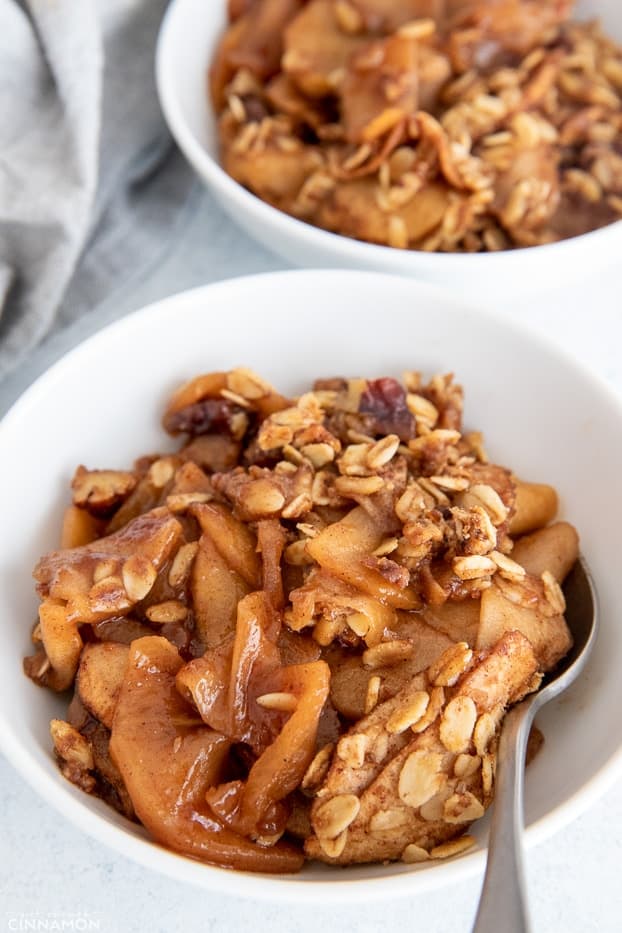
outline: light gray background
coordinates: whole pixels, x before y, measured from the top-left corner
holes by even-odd
[[[130,862],[86,837],[46,806],[0,755],[0,930],[27,930],[34,917],[41,929],[79,928],[85,918],[104,933],[208,931],[215,933],[252,929],[254,933],[333,933],[371,933],[378,930],[409,930],[430,933],[461,933],[470,929],[480,885],[475,880],[436,893],[371,906],[333,907],[277,907],[216,895],[166,879]],[[154,254],[152,266],[137,279],[126,281],[99,307],[70,328],[49,339],[9,381],[0,386],[0,413],[51,362],[79,340],[110,321],[153,300],[196,285],[241,274],[285,268],[284,262],[250,241],[227,220],[208,195],[196,185],[180,220],[175,248],[165,257]],[[615,933],[622,930],[622,781],[618,781],[599,802],[556,836],[529,853],[528,870],[535,929],[544,933]],[[620,270],[613,269],[596,281],[586,272],[585,283],[568,294],[562,283],[555,295],[526,299],[507,297],[500,312],[517,314],[532,326],[557,337],[558,342],[599,373],[622,395]],[[499,917],[499,933],[504,933],[504,918]]]

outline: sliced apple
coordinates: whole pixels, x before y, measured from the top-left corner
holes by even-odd
[[[132,643],[127,671],[114,715],[110,748],[111,755],[121,774],[137,815],[156,841],[183,854],[214,864],[246,870],[281,872],[296,871],[302,866],[302,855],[284,842],[268,848],[259,846],[223,827],[214,819],[205,800],[206,789],[220,782],[230,743],[224,736],[204,726],[175,688],[175,677],[183,664],[176,649],[164,638],[153,636]]]
[[[361,655],[352,656],[350,652],[334,646],[327,652],[326,658],[332,670],[330,693],[332,702],[340,714],[350,720],[360,720],[365,714],[370,677],[380,677],[380,700],[384,701],[395,695],[418,677],[422,680],[416,689],[425,689],[426,683],[422,673],[453,643],[448,636],[427,624],[417,613],[400,613],[396,631],[400,638],[409,640],[413,646],[413,656],[395,666],[387,665],[371,670],[364,667]]]
[[[63,518],[60,547],[64,549],[78,547],[91,543],[99,537],[103,526],[101,520],[93,516],[88,512],[72,504],[65,511]]]
[[[509,531],[512,536],[521,535],[545,526],[555,517],[558,506],[558,497],[554,488],[545,484],[531,483],[516,479],[516,492],[515,511],[510,521]]]
[[[196,631],[206,649],[214,648],[234,635],[238,603],[248,592],[248,586],[244,579],[229,566],[223,558],[209,535],[202,535],[193,565],[190,580],[195,620]]]
[[[341,520],[326,527],[314,538],[307,541],[307,550],[311,557],[322,567],[340,579],[393,607],[403,609],[416,609],[419,603],[414,593],[409,589],[400,587],[388,579],[378,570],[364,562],[380,544],[385,533],[385,529],[372,520],[369,515],[362,507],[358,506],[353,509]]]
[[[137,517],[121,530],[80,547],[51,552],[42,558],[35,568],[34,575],[42,596],[65,602],[68,620],[83,624],[127,614],[134,604],[142,600],[153,586],[158,572],[168,559],[181,535],[181,524],[164,508],[158,508]]]
[[[259,706],[255,701],[256,696],[265,691],[263,685],[267,677],[280,668],[280,657],[276,642],[278,631],[270,603],[262,592],[253,592],[238,603],[235,635],[181,668],[177,677],[177,688],[183,696],[193,703],[205,723],[233,740],[250,744],[256,754],[260,754],[273,739],[281,724],[270,711]]]
[[[349,627],[370,646],[382,640],[385,630],[395,628],[397,621],[396,609],[388,605],[321,569],[314,569],[303,585],[290,591],[289,597],[292,605],[286,612],[286,622],[293,631],[300,631],[320,619],[329,620],[342,617],[347,619]]]
[[[262,573],[262,589],[268,596],[274,608],[279,610],[283,608],[285,601],[281,569],[281,561],[283,552],[287,539],[285,530],[278,519],[268,519],[258,522],[258,549],[261,555]]]
[[[577,559],[579,551],[579,539],[575,528],[567,522],[557,522],[550,526],[539,530],[518,540],[512,552],[512,559],[522,565],[529,574],[539,577],[544,572],[548,570],[561,584]]]
[[[294,699],[295,707],[272,742],[266,748],[251,768],[247,779],[208,790],[207,799],[214,811],[220,815],[238,832],[244,835],[263,835],[265,829],[271,825],[279,831],[288,815],[281,802],[298,787],[315,753],[319,720],[328,695],[330,671],[326,662],[318,661],[310,664],[296,665],[274,672],[269,679],[269,688],[272,698],[287,697]],[[236,805],[231,807],[231,798],[235,796]]]
[[[68,618],[66,607],[58,600],[46,599],[39,608],[39,618],[41,635],[49,665],[41,675],[40,682],[56,691],[63,691],[71,686],[76,673],[83,643],[79,633],[77,623]]]
[[[466,599],[459,601],[453,601],[449,600],[441,605],[431,606],[426,606],[422,614],[426,623],[439,631],[444,633],[455,642],[467,642],[471,647],[476,643],[480,617],[480,604],[478,600]]]
[[[110,729],[118,697],[124,678],[129,656],[129,646],[113,642],[91,643],[85,645],[80,658],[76,686],[82,703],[93,716]]]
[[[216,548],[229,567],[241,576],[250,588],[258,589],[261,584],[261,565],[257,552],[257,541],[248,526],[237,520],[226,506],[216,503],[195,504],[191,510],[199,522],[203,532],[209,535]]]
[[[360,54],[361,62],[356,52],[350,57],[340,91],[342,117],[347,139],[352,143],[370,142],[416,111],[418,102],[417,59],[417,44],[415,40],[398,34],[379,40],[363,49]],[[374,69],[369,68],[370,55],[378,58],[378,64]],[[386,98],[388,87],[394,91],[390,101]]]
[[[348,34],[340,29],[332,0],[311,0],[284,30],[284,54],[282,60],[282,68],[297,87],[307,96],[320,98],[335,92],[335,77],[345,66],[351,54],[369,41],[364,36]]]
[[[199,492],[209,494],[213,492],[210,479],[201,467],[191,461],[184,464],[176,471],[173,484],[170,491],[171,495]]]
[[[526,599],[523,604],[519,604],[515,598],[508,598],[496,582],[482,594],[480,621],[476,647],[480,649],[492,648],[506,633],[519,631],[530,641],[541,670],[550,671],[569,650],[572,644],[572,638],[563,615],[543,611],[543,603],[538,596],[530,602]],[[529,577],[531,591],[540,586],[539,581]]]

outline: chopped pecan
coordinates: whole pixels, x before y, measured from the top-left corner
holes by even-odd
[[[85,509],[94,516],[102,517],[110,515],[129,495],[137,485],[137,477],[131,472],[107,470],[88,470],[83,466],[79,466],[74,475],[71,485],[73,493],[73,502],[77,507]]]
[[[69,781],[87,792],[91,792],[95,786],[95,778],[92,773],[94,766],[92,751],[88,742],[73,726],[63,720],[53,719],[50,724],[50,730],[54,744],[56,754],[60,763],[62,772]]]

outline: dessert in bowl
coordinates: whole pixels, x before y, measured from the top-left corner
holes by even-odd
[[[128,518],[127,496],[133,496],[147,473],[165,498],[155,504],[155,511],[145,504],[140,509],[143,523],[149,515],[160,525],[163,511],[170,526],[186,521],[184,509],[192,508],[205,524],[213,520],[213,514],[236,508],[236,521],[245,520],[254,534],[257,508],[272,511],[264,520],[278,519],[291,532],[284,568],[290,559],[292,568],[307,559],[301,552],[308,551],[311,557],[324,572],[328,560],[324,551],[327,540],[341,535],[344,515],[333,514],[327,532],[316,527],[312,508],[304,515],[283,516],[283,508],[307,508],[291,490],[272,488],[275,482],[292,484],[294,474],[326,470],[332,475],[342,501],[333,504],[362,521],[359,531],[364,538],[367,530],[351,496],[363,494],[361,482],[387,478],[388,464],[440,439],[433,431],[441,431],[441,439],[452,440],[443,433],[457,428],[429,426],[433,438],[426,440],[426,419],[443,410],[443,399],[437,395],[436,403],[429,398],[431,390],[410,380],[407,395],[411,414],[419,410],[420,434],[400,439],[410,421],[404,411],[400,429],[394,422],[389,429],[351,439],[330,459],[329,446],[336,452],[327,435],[324,440],[285,438],[283,429],[302,408],[290,404],[295,396],[306,397],[307,406],[312,401],[303,393],[312,379],[364,375],[374,384],[380,378],[393,382],[402,372],[413,368],[431,374],[453,369],[467,388],[463,438],[465,439],[473,428],[483,429],[492,463],[508,464],[521,476],[550,480],[560,495],[560,516],[581,529],[581,548],[592,564],[603,610],[602,635],[589,670],[563,702],[546,711],[540,724],[545,741],[527,774],[527,836],[533,841],[575,815],[616,774],[621,736],[608,712],[618,701],[615,665],[622,647],[613,619],[615,583],[608,572],[611,549],[615,545],[616,510],[603,507],[602,494],[611,479],[613,483],[621,452],[611,425],[620,417],[618,404],[578,366],[521,329],[500,322],[487,314],[474,312],[429,289],[404,280],[354,273],[290,273],[229,282],[174,298],[136,314],[87,341],[44,376],[5,418],[1,442],[13,451],[4,507],[13,530],[10,553],[4,563],[13,583],[6,589],[5,626],[8,647],[2,666],[9,699],[1,712],[9,757],[65,815],[87,831],[142,862],[177,876],[219,890],[246,890],[251,896],[312,898],[321,894],[327,900],[346,900],[355,896],[384,896],[391,893],[414,891],[448,882],[478,870],[485,844],[485,822],[474,823],[475,842],[469,852],[447,861],[426,858],[420,865],[410,863],[425,848],[426,854],[436,847],[420,844],[420,836],[408,844],[416,847],[404,856],[403,839],[395,837],[395,845],[400,849],[375,856],[401,859],[389,865],[359,864],[340,871],[310,861],[299,875],[245,875],[242,883],[236,872],[180,857],[147,840],[140,826],[112,810],[94,796],[89,796],[66,780],[56,767],[48,723],[54,719],[58,754],[70,778],[71,755],[63,743],[62,724],[68,722],[67,698],[42,689],[26,679],[21,671],[21,657],[33,653],[30,631],[37,612],[37,600],[29,578],[31,568],[44,555],[58,547],[62,512],[69,501],[66,491],[77,463],[87,463],[86,471],[79,471],[74,484],[73,516],[76,510],[88,521],[115,521],[116,508],[125,509]],[[254,411],[258,398],[270,398],[273,411],[265,422],[265,431],[280,429],[280,442],[291,449],[281,454],[273,465],[262,466],[257,462],[240,470],[231,465],[208,479],[209,488],[176,491],[166,485],[182,479],[176,459],[179,442],[171,443],[158,421],[167,399],[187,379],[200,372],[218,372],[226,382],[219,386],[214,379],[192,384],[179,407],[175,401],[168,414],[177,416],[187,405],[209,401],[212,414],[215,400],[228,401],[238,415]],[[313,627],[299,624],[296,608],[289,598],[281,624],[303,638],[316,654],[303,660],[309,674],[325,676],[327,661],[317,657],[317,650],[332,647],[334,651],[347,651],[357,669],[351,686],[340,700],[335,693],[333,699],[340,707],[340,731],[331,738],[343,752],[360,753],[360,728],[365,723],[365,710],[346,710],[347,702],[356,705],[363,695],[355,684],[356,678],[364,685],[363,703],[366,703],[373,677],[390,682],[390,676],[374,653],[379,654],[378,645],[391,644],[402,651],[401,660],[412,657],[414,633],[405,631],[396,634],[391,626],[378,640],[362,623],[369,621],[370,601],[359,594],[357,613],[352,613],[352,592],[332,589],[330,599],[341,598],[341,607],[349,610],[336,617],[332,644],[327,624],[323,635]],[[150,648],[162,650],[165,642],[167,653],[187,650],[174,633],[176,624],[183,622],[180,609],[188,607],[175,594],[155,594],[143,604],[143,615],[124,605],[115,607],[112,617],[93,619],[79,626],[84,645],[78,651],[94,657],[101,647],[115,645],[114,653],[127,655],[128,645],[111,636],[114,626],[140,627],[133,631],[131,650],[151,658],[151,666],[157,666]],[[505,521],[498,498],[483,488],[491,483],[467,481],[476,503],[463,500],[460,505],[455,497],[468,495],[454,468],[428,473],[422,488],[435,488],[448,502],[427,503],[427,519],[435,518],[443,526],[461,516],[466,525],[466,512],[477,514],[490,535]],[[88,663],[81,667],[82,699],[90,707],[90,716],[106,727],[112,724],[114,758],[131,797],[140,810],[139,796],[136,797],[131,770],[146,760],[144,754],[131,756],[132,741],[135,749],[140,747],[140,730],[133,741],[121,725],[121,712],[116,727],[89,687]],[[463,585],[474,591],[503,567],[506,583],[512,582],[506,575],[521,575],[506,548],[500,530],[494,547],[484,554],[447,554],[450,569],[464,575]],[[459,664],[454,681],[444,685],[448,702],[465,683],[461,678],[474,676],[485,659],[487,647],[463,629],[463,638],[449,638],[460,657],[446,657],[445,662]],[[389,590],[396,596],[397,580],[404,582],[405,555],[402,531],[398,536],[382,532],[380,545],[391,546],[387,554],[375,554],[376,564],[366,564],[365,586],[379,566],[393,577],[393,590],[385,579],[385,596],[379,602],[387,614],[393,609],[386,594]],[[297,696],[299,686],[289,682],[283,668],[276,679],[258,685],[259,705],[269,716],[295,717],[292,697],[303,706],[302,694]],[[67,552],[59,564],[58,558],[46,558],[40,563],[38,575],[42,595],[65,611],[67,591],[60,593],[58,576],[52,581],[50,568],[56,573],[63,564],[67,571]],[[114,358],[128,377],[111,381],[101,369],[88,378],[89,392],[78,391],[93,368],[93,359]],[[316,843],[308,843],[309,855],[318,845],[328,861],[341,858],[320,845],[334,841],[332,830],[322,831],[322,817],[314,813]],[[124,471],[114,479],[114,495],[103,494],[94,488],[103,477],[93,476],[92,469],[103,467]],[[426,731],[411,731],[417,719],[402,729],[395,715],[388,732],[399,743],[410,734],[415,744]],[[428,681],[415,685],[417,696],[409,697],[422,705],[424,690],[431,702],[432,681],[444,676],[441,671],[430,673],[430,664],[423,663]],[[43,477],[32,454],[32,437],[52,452]],[[284,394],[278,400],[265,389],[263,382],[238,369],[241,362],[261,373]],[[100,588],[92,595],[104,599],[103,590],[113,577],[124,579],[123,570],[110,566],[108,576],[89,583]],[[477,748],[455,746],[452,755],[461,756],[460,772],[476,758]],[[552,580],[540,576],[544,600],[551,606],[560,597]],[[132,476],[131,462],[147,451],[162,456],[143,463],[144,477]],[[316,387],[326,405],[333,404],[343,385]],[[356,300],[357,318],[346,321],[344,316],[333,316],[334,309]],[[134,556],[136,566],[125,568],[126,583],[132,588],[128,573],[133,569],[141,575],[138,537],[134,536],[136,554],[124,554],[124,560]],[[137,371],[130,363],[137,346],[143,347],[143,359],[154,361]],[[75,537],[64,541],[73,545],[76,559],[85,554],[75,536],[76,525],[66,525],[65,532]],[[227,732],[203,721],[177,724],[186,729]],[[445,840],[463,838],[467,821],[457,819]],[[379,690],[376,712],[401,689],[397,682],[384,694]],[[110,564],[115,562],[110,535],[97,539]],[[378,328],[378,307],[383,306],[383,329],[389,335],[383,340],[369,341]],[[318,353],[301,355],[293,352],[311,335]],[[55,628],[49,618],[45,618],[43,647],[53,649],[54,639],[48,635]],[[214,822],[229,817],[222,811],[223,800],[212,799]],[[602,483],[590,482],[596,457],[604,474]],[[167,427],[187,431],[190,422],[167,418]],[[68,674],[59,663],[59,654],[49,658],[53,674]],[[57,688],[72,685],[75,673],[70,664],[67,681],[56,683]],[[287,333],[287,346],[281,342],[275,355],[275,335]],[[481,800],[481,786],[460,788]],[[268,853],[277,840],[262,839],[264,853]],[[366,490],[368,507],[380,491]],[[129,682],[121,688],[121,700],[131,695]],[[98,766],[82,769],[98,780]],[[14,490],[28,487],[30,496],[15,496]],[[99,636],[87,635],[87,627],[99,626]],[[178,693],[179,704],[187,704],[191,695]],[[160,614],[173,609],[180,610],[175,619]],[[542,521],[550,517],[550,492]],[[96,430],[92,427],[93,410],[99,411]],[[472,468],[480,455],[473,445]],[[45,678],[41,665],[30,672]],[[170,735],[170,755],[178,735]],[[474,562],[462,558],[495,556]],[[310,798],[319,811],[322,798]],[[176,481],[168,468],[177,464]],[[474,722],[469,741],[477,740]],[[576,401],[571,411],[566,399],[573,397]],[[127,531],[131,522],[116,520]],[[342,624],[349,615],[353,624],[343,628]],[[245,780],[243,772],[227,778]],[[292,303],[298,308],[295,318],[291,316]],[[348,386],[346,393],[355,393],[356,385]],[[501,573],[495,585],[505,586]],[[248,609],[248,595],[239,601]],[[371,645],[356,640],[369,636]],[[487,509],[498,508],[494,519]],[[362,474],[359,455],[365,455]],[[68,723],[80,733],[77,721]],[[480,809],[469,811],[469,816],[479,815]],[[205,652],[197,652],[197,661],[205,657]],[[518,372],[514,382],[507,372]],[[275,450],[273,436],[267,449]],[[186,666],[197,662],[186,656]],[[145,594],[134,592],[140,603]],[[452,744],[445,725],[444,736]],[[386,749],[391,758],[397,750]],[[359,806],[361,813],[365,804],[362,797]],[[391,537],[399,538],[394,549]],[[568,769],[567,762],[573,760],[574,768]],[[529,372],[529,381],[519,374]],[[170,584],[170,566],[165,571]],[[264,541],[265,554],[271,546]],[[478,445],[475,436],[468,443]],[[132,479],[139,482],[130,490]]]
[[[158,53],[158,83],[165,115],[183,151],[229,212],[254,235],[297,264],[349,265],[399,271],[470,292],[473,301],[566,281],[612,259],[622,228],[619,221],[620,99],[617,77],[621,59],[619,7],[612,3],[580,3],[570,23],[570,4],[546,4],[546,16],[526,0],[513,3],[509,29],[507,4],[453,4],[468,10],[453,12],[444,4],[330,3],[255,3],[225,31],[225,5],[202,12],[188,0],[177,0],[163,27]],[[585,18],[601,16],[606,36]],[[211,63],[210,91],[205,91],[205,75]]]

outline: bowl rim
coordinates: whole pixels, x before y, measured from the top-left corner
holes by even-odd
[[[486,848],[436,866],[436,871],[425,870],[419,889],[413,890],[413,871],[362,879],[299,880],[297,876],[283,876],[232,871],[192,860],[159,846],[148,838],[140,838],[91,809],[79,798],[81,793],[58,774],[53,779],[33,750],[27,747],[16,734],[6,710],[0,705],[0,732],[3,736],[3,751],[7,759],[41,797],[83,832],[146,867],[179,880],[226,894],[272,902],[314,903],[319,896],[328,904],[363,903],[432,890],[469,878],[483,870]],[[420,300],[441,300],[449,313],[472,316],[524,339],[570,366],[599,393],[603,394],[618,410],[622,420],[622,399],[602,376],[594,372],[567,351],[559,348],[552,339],[524,322],[500,317],[490,310],[476,308],[443,289],[399,275],[346,269],[316,269],[279,271],[233,278],[184,291],[151,303],[109,324],[79,343],[40,375],[14,403],[0,422],[0,451],[7,431],[29,413],[29,409],[60,379],[66,366],[104,336],[131,329],[147,319],[152,323],[156,314],[183,314],[186,307],[205,306],[218,294],[228,296],[233,289],[256,294],[256,288],[279,288],[283,280],[298,279],[298,287],[311,289],[318,277],[351,281],[349,288],[360,287],[360,282],[390,280],[409,290]],[[557,832],[587,809],[612,786],[622,771],[622,744],[586,783],[560,804],[525,829],[525,842],[528,847],[535,846]]]
[[[169,67],[169,58],[175,48],[175,30],[182,19],[185,6],[197,0],[171,0],[162,21],[157,40],[155,58],[156,87],[165,119],[174,138],[188,161],[211,186],[233,202],[239,210],[251,215],[255,221],[283,227],[283,232],[304,240],[311,246],[336,252],[340,260],[365,261],[390,269],[396,258],[409,261],[408,257],[426,264],[428,273],[439,275],[452,269],[483,271],[486,265],[491,275],[496,267],[511,265],[513,272],[529,258],[542,263],[569,261],[571,253],[587,249],[596,252],[603,241],[622,235],[622,219],[592,231],[552,243],[493,252],[471,253],[443,253],[418,250],[403,250],[359,240],[321,228],[294,217],[272,206],[234,180],[200,142],[185,117],[178,93],[174,69]],[[208,111],[207,91],[203,90]]]

